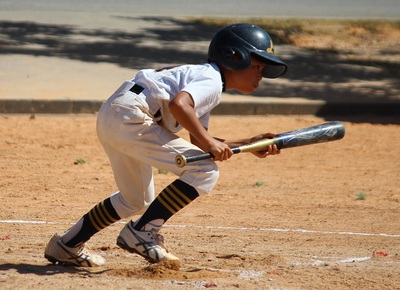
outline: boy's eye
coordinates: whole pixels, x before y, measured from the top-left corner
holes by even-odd
[[[265,65],[264,63],[261,63],[257,61],[258,62],[252,62],[251,65],[254,69],[259,71],[263,70],[263,69]]]

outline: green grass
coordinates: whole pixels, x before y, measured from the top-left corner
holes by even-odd
[[[254,185],[258,187],[265,185],[265,182],[261,181],[256,181]]]
[[[157,169],[157,173],[160,174],[168,174],[168,171],[160,169]]]
[[[74,164],[77,164],[75,165],[79,164],[83,164],[87,162],[85,159],[81,158],[77,158],[74,162]]]
[[[356,200],[365,200],[367,196],[365,193],[361,192],[359,192],[356,197]]]

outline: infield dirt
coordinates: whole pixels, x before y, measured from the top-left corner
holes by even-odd
[[[2,199],[0,206],[0,289],[156,289],[194,289],[214,287],[224,289],[400,289],[400,227],[399,124],[370,118],[359,120],[345,119],[346,135],[341,141],[284,150],[280,155],[259,159],[248,153],[239,154],[220,164],[221,177],[213,193],[199,198],[172,218],[163,229],[163,233],[174,254],[182,259],[182,270],[174,271],[145,262],[141,257],[125,252],[116,246],[115,241],[124,224],[116,223],[89,240],[88,247],[104,256],[108,263],[103,267],[90,269],[55,266],[48,263],[43,256],[45,246],[54,232],[62,233],[96,204],[116,190],[108,160],[97,140],[95,129],[95,115],[35,115],[4,116],[0,117],[0,173],[0,188]],[[210,128],[212,135],[229,138],[238,138],[269,131],[277,133],[322,123],[328,120],[309,116],[213,116]],[[176,178],[172,174],[154,169],[157,192]]]

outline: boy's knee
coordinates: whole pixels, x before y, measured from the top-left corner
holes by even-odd
[[[209,193],[213,189],[217,182],[219,177],[219,171],[217,165],[213,162],[207,162],[207,166],[198,166],[196,169],[187,171],[179,178],[183,181],[191,185],[198,191],[199,195],[205,194]]]
[[[133,202],[132,200],[126,200],[123,195],[119,192],[117,192],[110,197],[111,202],[115,210],[122,219],[124,218],[128,218],[133,215],[137,215],[142,213],[147,209],[151,202],[151,201],[147,202],[143,200],[141,201],[137,201]]]

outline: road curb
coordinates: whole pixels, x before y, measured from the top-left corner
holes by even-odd
[[[103,101],[91,100],[71,100],[67,99],[63,100],[48,100],[26,99],[5,99],[0,101],[0,113],[7,114],[28,114],[32,113],[43,114],[73,114],[94,113],[98,111]]]
[[[383,102],[359,103],[355,102],[337,102],[333,103],[321,101],[293,102],[292,101],[272,102],[262,101],[258,102],[232,101],[223,101],[211,112],[216,115],[266,115],[270,114],[287,115],[364,115],[368,114],[377,115],[398,115],[400,111],[400,102],[393,101]],[[0,101],[0,114],[29,114],[33,113],[40,114],[87,114],[96,113],[99,109],[103,101],[93,100],[48,100],[26,99],[4,99]]]
[[[252,102],[247,103],[243,102],[223,102],[217,107],[213,111],[214,114],[223,115],[266,115],[270,114],[287,115],[314,115],[318,116],[329,115],[399,115],[400,109],[400,102],[382,102],[368,103],[346,102],[337,102],[333,103],[321,101],[309,101],[305,102]]]

